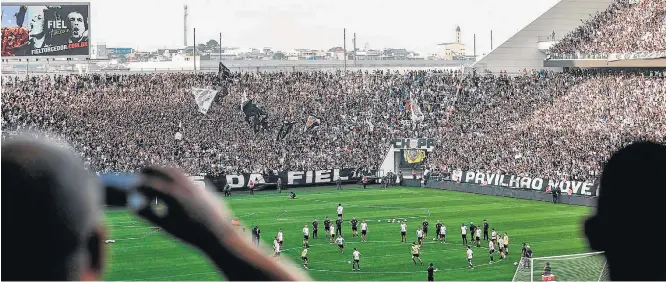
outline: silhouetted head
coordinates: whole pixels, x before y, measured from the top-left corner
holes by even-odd
[[[604,167],[600,182],[598,202],[595,214],[584,223],[584,230],[591,248],[598,251],[605,251],[610,273],[611,280],[618,281],[639,280],[666,280],[666,272],[660,270],[666,263],[666,245],[660,242],[647,246],[640,244],[619,244],[613,240],[613,236],[608,236],[609,230],[627,230],[629,236],[640,234],[650,228],[656,236],[664,233],[664,225],[666,218],[666,146],[649,142],[637,142],[621,149],[612,156]],[[656,223],[659,230],[651,229]]]
[[[103,262],[103,245],[102,214],[103,197],[97,179],[88,173],[75,153],[66,146],[45,140],[22,136],[2,142],[1,150],[2,190],[2,220],[4,229],[3,238],[6,243],[2,251],[6,259],[3,264],[3,278],[9,280],[97,280],[101,278]]]

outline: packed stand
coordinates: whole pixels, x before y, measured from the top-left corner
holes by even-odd
[[[631,73],[612,73],[554,74],[521,76],[512,78],[509,86],[470,89],[471,98],[464,99],[457,106],[458,114],[451,120],[456,126],[446,127],[441,140],[447,145],[438,146],[429,163],[450,171],[457,169],[510,174],[553,179],[587,180],[593,181],[610,154],[626,143],[638,140],[666,141],[666,82],[663,72]],[[498,79],[490,77],[490,81]]]
[[[616,0],[604,11],[598,13],[561,39],[558,43],[551,47],[550,52],[556,57],[579,53],[587,55],[607,55],[613,53],[622,53],[652,51],[666,51],[666,1],[660,0]]]
[[[207,114],[198,113],[190,88],[210,85],[216,78],[214,74],[165,74],[42,76],[27,80],[3,78],[2,130],[5,135],[17,130],[38,129],[60,134],[73,143],[91,168],[100,172],[133,171],[147,165],[167,165],[183,167],[187,172],[217,175],[230,172],[277,170],[328,169],[337,167],[378,168],[392,138],[434,137],[440,141],[428,164],[440,167],[523,174],[534,176],[585,179],[623,142],[640,139],[663,141],[666,130],[666,85],[662,74],[561,74],[536,72],[514,77],[488,74],[478,75],[443,72],[411,72],[403,74],[390,71],[377,72],[331,73],[326,72],[235,74],[226,96],[219,94]],[[245,96],[259,104],[268,116],[268,129],[256,133],[246,121],[240,104]],[[426,118],[420,122],[410,120],[411,97],[415,97]],[[281,140],[275,137],[283,122],[295,122],[291,133]],[[321,126],[305,133],[305,121],[310,116],[321,118]]]

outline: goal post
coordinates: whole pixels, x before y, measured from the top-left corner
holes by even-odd
[[[517,268],[512,281],[532,282],[535,281],[609,281],[610,279],[605,257],[603,252],[586,253],[556,256],[533,258],[522,258],[517,264]],[[548,264],[551,270],[550,274],[544,272],[544,267]]]

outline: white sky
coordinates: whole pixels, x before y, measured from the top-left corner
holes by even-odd
[[[228,46],[260,48],[265,47],[286,51],[296,48],[325,49],[343,45],[343,28],[347,28],[347,48],[352,50],[352,35],[357,32],[357,47],[362,49],[367,42],[370,48],[405,48],[426,54],[433,52],[437,43],[454,41],[454,29],[458,24],[462,30],[462,40],[467,46],[468,53],[473,53],[473,33],[477,34],[477,54],[487,53],[490,49],[490,32],[492,28],[495,48],[560,0],[426,0],[397,1],[393,0],[337,0],[333,1],[295,0],[90,0],[92,13],[91,20],[91,39],[93,43],[104,42],[110,47],[129,47],[145,51],[166,47],[182,47],[183,37],[183,5],[187,4],[189,8],[188,24],[189,28],[188,44],[192,44],[192,28],[196,28],[198,44],[219,37],[219,32],[223,35],[222,46]]]

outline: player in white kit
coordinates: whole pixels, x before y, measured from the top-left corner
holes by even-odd
[[[492,264],[494,263],[494,259],[495,245],[493,241],[489,241],[489,250],[490,262],[488,263]]]
[[[307,225],[304,225],[303,232],[303,246],[304,246],[308,245],[309,235],[309,229]]]
[[[473,268],[472,260],[473,256],[473,252],[470,246],[467,246],[467,250],[466,253],[469,266],[469,268]]]
[[[440,238],[440,243],[446,243],[446,227],[443,223],[439,230]]]
[[[364,220],[363,220],[360,225],[361,225],[361,235],[362,237],[361,242],[367,242],[367,236],[368,226],[366,221]]]
[[[335,240],[335,227],[336,226],[332,225],[330,227],[330,240],[329,244],[332,244]]]
[[[353,257],[352,270],[355,271],[357,267],[358,271],[360,271],[360,252],[355,248],[354,247],[352,255]]]
[[[477,247],[480,247],[481,235],[482,235],[481,230],[482,232],[481,228],[477,228],[475,232],[476,234],[475,233],[475,238],[477,245]]]

